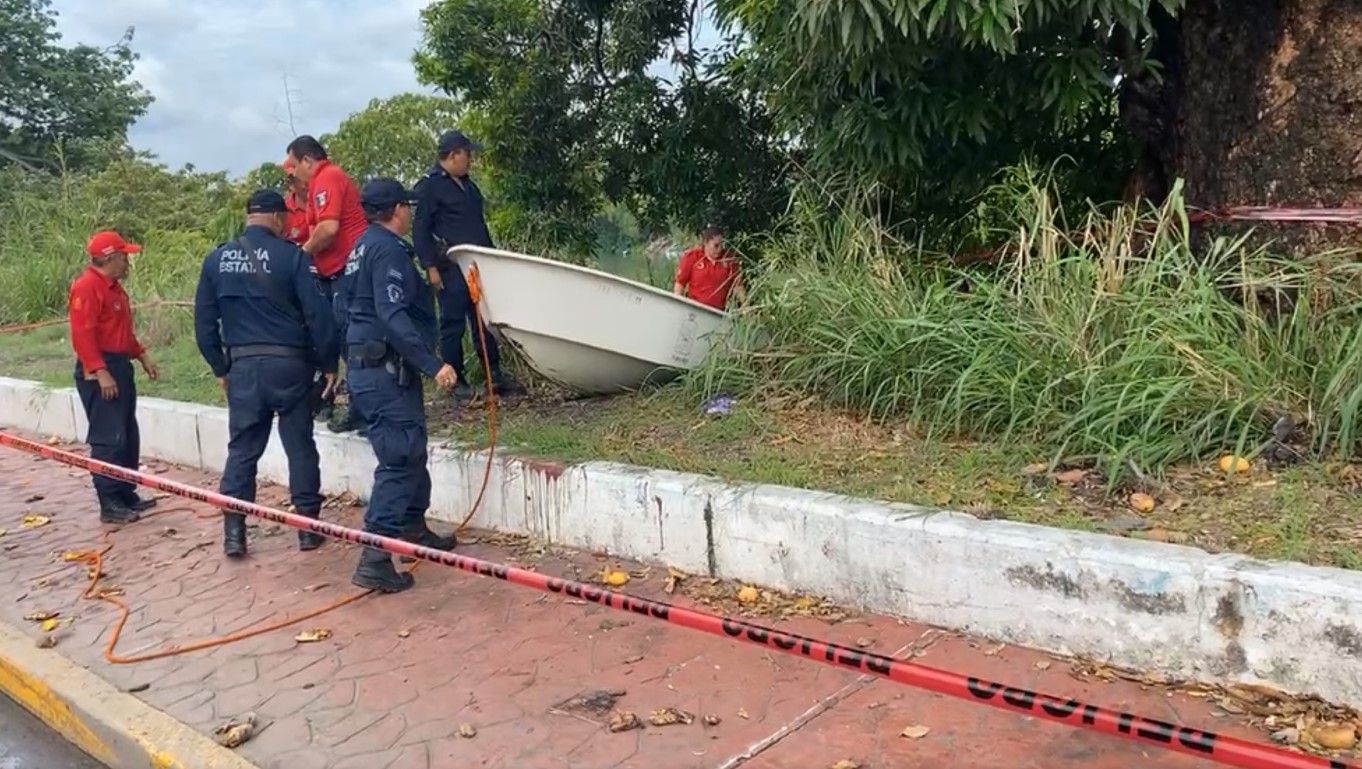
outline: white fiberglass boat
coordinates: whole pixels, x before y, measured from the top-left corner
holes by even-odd
[[[583,395],[614,394],[669,380],[699,364],[709,352],[712,340],[727,331],[730,321],[728,314],[662,290],[610,274],[562,262],[502,250],[471,246],[455,246],[447,252],[468,278],[475,270],[481,290],[479,309],[485,322],[504,340],[518,349],[537,372],[562,386]]]

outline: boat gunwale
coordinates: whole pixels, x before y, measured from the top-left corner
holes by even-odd
[[[448,248],[445,253],[457,263],[457,252],[464,252],[516,259],[529,262],[546,264],[558,268],[563,268],[592,276],[604,278],[649,292],[684,304],[706,312],[721,319],[732,320],[731,314],[698,302],[688,297],[682,296],[656,287],[607,272],[565,262],[506,250],[472,245],[456,245]]]

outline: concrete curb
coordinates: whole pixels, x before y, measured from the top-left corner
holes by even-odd
[[[968,515],[775,486],[725,483],[713,478],[599,462],[571,466],[500,455],[494,464],[487,496],[473,523],[481,527],[534,536],[553,543],[672,565],[688,572],[816,594],[850,605],[1062,654],[1076,654],[1187,679],[1262,684],[1362,707],[1362,572],[1268,562],[1231,554],[1212,555],[1198,549],[1009,522],[981,521]],[[225,461],[228,422],[224,409],[147,398],[138,404],[145,456],[219,473]],[[28,381],[0,378],[0,425],[65,439],[84,440],[85,421],[73,389],[48,389]],[[433,517],[457,522],[472,504],[487,455],[432,445]],[[317,433],[326,492],[368,495],[375,461],[367,442],[355,436],[336,436],[322,429]],[[259,466],[262,479],[286,482],[286,462],[276,434]]]
[[[95,674],[62,657],[58,652],[36,648],[32,638],[0,621],[0,690],[88,755],[112,769],[257,769],[254,765],[204,735],[143,702],[135,696],[120,691]]]

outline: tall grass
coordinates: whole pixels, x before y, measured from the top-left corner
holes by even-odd
[[[761,249],[766,270],[753,283],[753,304],[736,318],[734,334],[691,381],[708,391],[721,388],[750,392],[774,389],[817,395],[829,404],[860,410],[878,419],[906,421],[930,437],[963,436],[987,440],[1039,442],[1053,448],[1053,458],[1101,457],[1113,479],[1132,468],[1147,472],[1230,448],[1254,450],[1272,435],[1271,426],[1285,415],[1308,427],[1314,453],[1354,447],[1362,394],[1362,293],[1358,267],[1339,253],[1292,260],[1224,238],[1194,251],[1180,194],[1157,210],[1086,211],[1074,223],[1056,206],[1048,176],[1025,170],[1010,176],[989,192],[991,214],[1011,239],[989,264],[955,268],[894,239],[865,211],[873,191],[833,212],[817,195],[797,201],[789,228]],[[1263,296],[1292,298],[1285,308],[1263,306]]]
[[[84,249],[86,240],[96,229],[113,228],[142,245],[126,284],[135,301],[191,299],[202,259],[218,243],[234,235],[242,220],[241,193],[216,175],[172,173],[140,160],[118,160],[96,173],[49,175],[19,173],[12,170],[0,174],[0,301],[0,325],[38,321],[64,313],[69,282],[88,264]]]

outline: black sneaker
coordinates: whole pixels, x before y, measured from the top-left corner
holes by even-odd
[[[129,524],[140,520],[140,514],[121,501],[109,500],[100,500],[100,522],[110,524]]]

